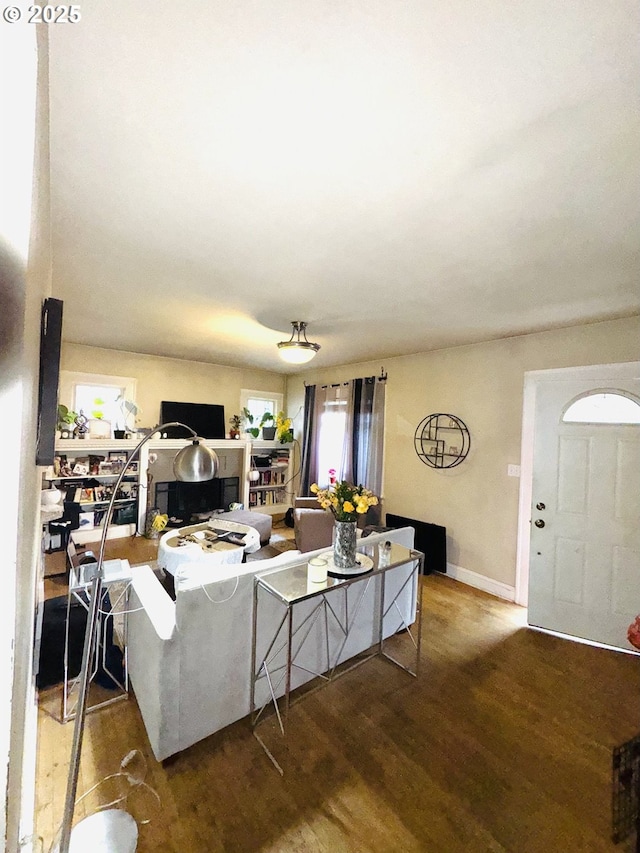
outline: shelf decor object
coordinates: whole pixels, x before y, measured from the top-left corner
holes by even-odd
[[[142,447],[155,434],[170,427],[185,428],[193,437],[190,443],[179,451],[174,461],[173,468],[176,479],[185,482],[200,482],[213,479],[218,471],[218,458],[215,452],[206,447],[192,428],[176,420],[158,426],[142,438],[132,451],[122,468],[113,490],[106,512],[95,573],[92,580],[90,598],[91,604],[86,625],[70,762],[65,801],[59,844],[54,849],[56,853],[82,853],[87,850],[85,829],[78,829],[78,844],[72,837],[72,826],[76,797],[81,753],[87,707],[88,691],[91,675],[91,665],[94,655],[99,608],[102,597],[105,545],[109,526],[116,502],[116,497],[130,463],[137,455]],[[137,825],[132,817],[123,828],[122,809],[107,809],[90,816],[94,844],[92,850],[108,850],[112,853],[127,853],[135,848]],[[89,818],[78,823],[76,828],[82,827]]]
[[[281,358],[285,361],[291,364],[303,364],[309,362],[321,348],[319,344],[307,341],[306,332],[307,323],[302,321],[291,321],[292,329],[291,338],[287,341],[282,341],[277,344]]]
[[[356,565],[356,520],[340,521],[336,519],[334,523],[334,533],[333,556],[335,566],[341,569],[349,569]]]
[[[457,467],[467,456],[470,448],[470,434],[466,425],[459,417],[445,413],[435,413],[429,415],[422,420],[415,431],[414,440],[414,446],[417,454],[423,463],[431,467],[441,469]]]
[[[321,489],[316,482],[310,486],[310,492],[315,495],[318,502],[322,508],[331,512],[334,517],[333,558],[335,566],[341,569],[349,569],[356,566],[356,524],[358,516],[366,513],[370,507],[378,504],[378,498],[372,492],[361,485],[350,484],[346,481],[332,482],[327,488]]]
[[[308,581],[312,583],[325,583],[327,579],[327,560],[317,556],[310,559],[308,563],[307,570]]]
[[[348,567],[341,567],[336,563],[335,553],[327,555],[327,573],[329,577],[340,579],[358,576],[370,572],[374,566],[374,562],[372,558],[365,554],[356,553],[354,563]],[[378,561],[380,567],[386,563]]]

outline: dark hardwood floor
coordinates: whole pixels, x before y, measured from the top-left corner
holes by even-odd
[[[298,853],[302,851],[377,853],[486,853],[591,853],[631,849],[611,842],[611,749],[640,731],[640,662],[637,657],[571,642],[525,628],[524,610],[441,576],[424,578],[421,674],[416,681],[381,659],[371,661],[293,707],[287,751],[276,737],[272,743],[287,771],[280,777],[243,720],[193,746],[163,767],[152,756],[134,698],[87,716],[79,792],[118,768],[121,758],[131,749],[140,749],[148,763],[147,781],[159,794],[162,805],[149,824],[140,826],[139,852],[165,853]],[[45,710],[59,688],[52,688],[40,702],[36,830],[48,845],[62,814],[72,724],[61,725]],[[136,818],[153,812],[150,802],[129,802]],[[399,647],[408,642],[406,635],[396,639]]]

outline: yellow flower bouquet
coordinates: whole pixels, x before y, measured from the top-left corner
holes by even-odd
[[[292,419],[286,416],[284,412],[280,410],[277,414],[275,421],[276,433],[276,438],[281,444],[293,442]]]
[[[369,490],[360,485],[356,486],[345,481],[334,483],[322,490],[316,483],[311,485],[310,490],[315,495],[321,507],[332,512],[337,521],[356,521],[357,515],[366,513],[370,507],[378,504],[378,498]]]

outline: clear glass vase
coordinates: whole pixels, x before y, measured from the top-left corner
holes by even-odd
[[[334,565],[338,568],[350,569],[356,565],[356,521],[341,521],[335,520],[333,549]]]

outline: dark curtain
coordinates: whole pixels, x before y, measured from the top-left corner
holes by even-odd
[[[339,478],[364,486],[380,497],[382,488],[382,463],[384,434],[385,385],[374,377],[363,377],[333,386],[305,386],[300,495],[308,496],[311,484],[326,476],[326,472],[318,472],[318,443],[320,426],[324,413],[341,397],[347,401],[341,464],[336,464]]]
[[[382,474],[384,431],[385,383],[377,381],[375,377],[353,379],[351,386],[351,395],[347,421],[343,461],[343,476],[355,484],[360,484],[372,490],[375,494],[380,495],[382,488]]]
[[[316,385],[305,386],[304,414],[303,419],[303,430],[301,446],[301,462],[300,495],[305,496],[310,494],[310,486],[315,480],[314,466],[313,461],[315,457],[315,443],[314,439],[316,431],[315,416],[316,394]]]
[[[353,425],[351,438],[352,478],[354,483],[366,485],[369,473],[367,463],[371,441],[371,431],[375,385],[375,376],[355,379],[353,385]]]

